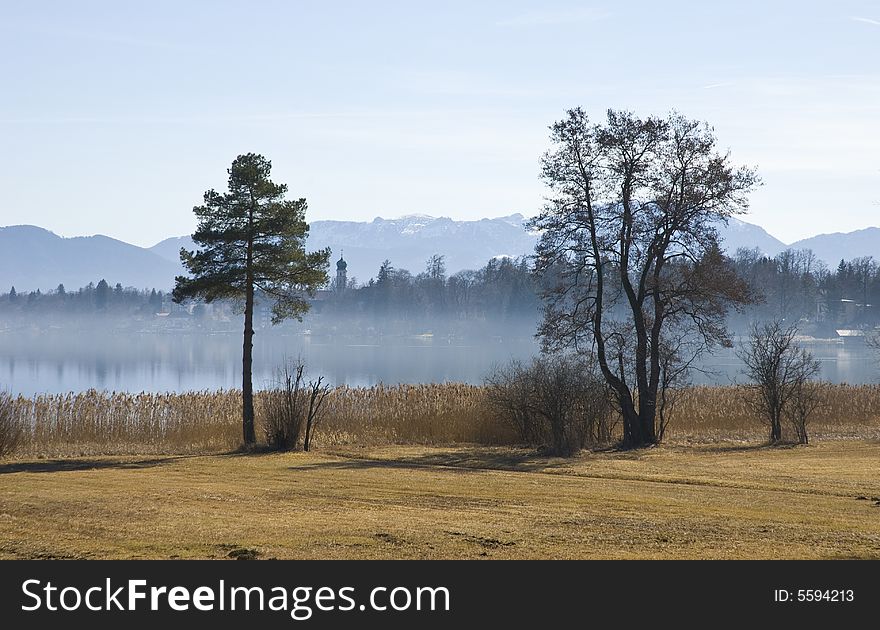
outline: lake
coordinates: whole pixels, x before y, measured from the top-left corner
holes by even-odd
[[[173,333],[110,333],[103,335],[87,333],[69,334],[56,331],[0,333],[0,390],[29,395],[39,392],[58,393],[92,388],[121,391],[182,391],[241,387],[241,334]],[[253,385],[259,388],[270,386],[275,379],[278,368],[291,359],[302,357],[311,376],[323,375],[333,385],[365,386],[379,383],[407,383],[457,381],[479,383],[494,366],[516,358],[528,358],[538,350],[535,341],[527,336],[464,341],[421,336],[343,339],[297,334],[257,334],[254,339]]]
[[[121,391],[182,391],[241,387],[241,335],[226,333],[71,333],[60,330],[0,332],[0,389],[16,394],[53,393],[85,390],[91,388]],[[382,382],[386,384],[455,381],[479,384],[495,366],[513,359],[526,359],[538,353],[538,343],[527,334],[479,338],[466,341],[422,335],[363,338],[346,338],[274,333],[256,335],[254,353],[254,383],[257,388],[271,386],[278,368],[287,360],[302,356],[311,376],[323,375],[333,385],[367,386]],[[827,342],[808,343],[822,367],[822,378],[833,382],[872,383],[880,381],[880,354],[864,346]],[[701,366],[709,372],[694,374],[694,382],[708,384],[729,384],[739,377],[741,365],[733,350],[724,350],[706,359]]]

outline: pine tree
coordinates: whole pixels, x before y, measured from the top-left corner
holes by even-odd
[[[110,289],[106,280],[102,279],[95,288],[95,305],[98,310],[106,310],[110,294]]]
[[[306,199],[286,200],[287,186],[270,181],[271,163],[261,155],[250,153],[236,158],[228,172],[228,192],[222,194],[212,190],[205,192],[203,205],[193,208],[199,222],[192,239],[200,249],[193,251],[181,250],[181,258],[190,275],[177,277],[172,299],[178,303],[191,298],[200,298],[209,303],[219,298],[244,301],[244,324],[242,366],[243,420],[243,439],[247,447],[255,443],[252,373],[253,317],[256,291],[272,302],[273,324],[291,317],[300,319],[310,306],[305,298],[328,281],[327,271],[330,249],[307,253],[304,248],[309,225],[305,222]]]

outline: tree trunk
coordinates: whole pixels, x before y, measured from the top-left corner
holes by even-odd
[[[643,396],[640,392],[639,403],[639,418],[641,429],[642,446],[650,446],[658,443],[656,430],[657,400],[657,388],[649,385],[648,389]]]
[[[640,418],[631,401],[621,400],[619,398],[623,423],[623,440],[622,444],[623,448],[638,448],[644,445],[643,440]]]
[[[254,298],[254,272],[253,268],[254,256],[254,236],[253,232],[255,201],[252,190],[248,219],[248,230],[246,256],[245,317],[242,362],[242,386],[243,404],[242,413],[244,446],[251,447],[256,443],[254,419],[253,387],[252,382],[253,322]]]
[[[254,422],[254,410],[252,376],[253,325],[254,291],[252,283],[248,283],[246,294],[242,368],[243,422],[243,438],[245,446],[252,446],[256,442]]]
[[[781,441],[781,421],[778,415],[774,414],[771,420],[771,428],[770,435],[769,439],[771,444],[775,444]]]
[[[307,418],[305,434],[303,446],[303,450],[307,453],[310,449],[310,445],[312,425],[312,419],[311,414]]]

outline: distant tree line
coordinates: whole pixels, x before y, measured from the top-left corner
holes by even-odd
[[[425,270],[417,274],[396,267],[387,259],[374,277],[360,285],[353,278],[342,293],[330,284],[319,311],[336,315],[396,320],[419,319],[435,317],[466,321],[488,319],[503,321],[535,317],[541,306],[540,292],[564,273],[561,265],[555,274],[539,278],[535,273],[533,260],[527,257],[491,259],[482,269],[461,271],[447,276],[444,255],[434,255],[427,260]],[[800,331],[820,336],[833,336],[835,327],[870,328],[880,325],[880,266],[871,256],[842,260],[831,270],[809,250],[786,250],[771,258],[756,249],[740,248],[728,262],[747,283],[758,300],[741,311],[731,315],[730,329],[745,334],[753,321],[784,321],[799,325]],[[19,292],[13,287],[0,295],[0,313],[41,314],[114,314],[122,316],[146,316],[171,308],[170,295],[160,290],[125,287],[102,280],[80,288],[68,289],[61,285],[52,291]],[[192,309],[197,317],[201,310],[198,304]],[[613,282],[616,274],[609,272],[608,282]]]
[[[410,270],[395,268],[390,260],[384,260],[376,276],[360,287],[353,283],[342,292],[333,286],[332,297],[323,308],[323,312],[349,314],[386,319],[448,318],[462,320],[498,318],[502,321],[524,317],[535,318],[539,308],[538,279],[528,257],[491,259],[482,269],[461,271],[447,276],[444,255],[433,255],[427,260],[425,270],[414,275]]]
[[[855,328],[872,328],[880,323],[880,265],[871,257],[861,257],[840,261],[832,270],[810,250],[786,250],[773,257],[763,255],[759,250],[741,248],[734,254],[733,263],[738,275],[746,280],[761,300],[747,309],[743,315],[750,321],[782,320],[792,323],[799,322],[802,329],[821,336],[833,334],[833,329],[841,326]]]
[[[0,294],[0,312],[28,314],[87,314],[110,313],[130,315],[141,314],[146,315],[161,311],[166,297],[164,292],[153,289],[139,289],[131,287],[123,287],[119,282],[112,286],[102,278],[97,284],[91,283],[84,287],[68,290],[63,284],[59,284],[54,291],[43,292],[39,290],[27,292],[18,292],[13,285],[8,292]]]
[[[389,259],[382,264],[376,276],[363,285],[351,280],[345,291],[339,292],[333,287],[333,297],[325,308],[329,312],[403,318],[435,315],[460,319],[511,318],[535,315],[541,308],[541,291],[554,286],[574,268],[563,261],[537,275],[532,257],[492,259],[482,269],[462,271],[446,276],[443,256],[435,255],[428,259],[425,270],[415,275],[408,270],[395,268]],[[731,330],[747,335],[753,321],[783,321],[799,325],[801,331],[819,336],[833,336],[835,327],[871,328],[880,325],[880,264],[871,257],[859,257],[840,261],[832,270],[810,250],[789,249],[771,257],[756,249],[739,248],[732,256],[725,256],[727,266],[745,281],[754,297],[754,302],[729,315]],[[617,276],[613,262],[606,264],[606,281],[612,291],[623,291],[615,283]]]

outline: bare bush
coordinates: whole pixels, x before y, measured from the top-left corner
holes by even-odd
[[[511,424],[521,442],[525,444],[541,444],[545,436],[545,430],[541,418],[533,412],[534,383],[530,376],[530,367],[525,365],[521,361],[515,360],[503,367],[499,367],[485,379],[486,397],[489,404],[499,416]]]
[[[4,457],[10,455],[18,448],[22,441],[24,436],[24,432],[15,412],[12,398],[6,393],[0,391],[0,457]]]
[[[744,364],[744,372],[750,382],[746,387],[749,394],[747,401],[753,409],[770,428],[769,443],[779,443],[782,439],[782,421],[785,417],[798,419],[799,441],[806,443],[806,419],[818,406],[818,388],[813,387],[810,381],[819,371],[820,365],[809,351],[800,347],[795,340],[796,328],[783,326],[779,321],[753,325],[748,341],[741,348],[738,355]]]
[[[302,449],[307,452],[310,448],[314,429],[320,416],[325,400],[331,391],[330,387],[325,384],[323,376],[311,381],[306,381],[304,377],[305,364],[300,360],[285,364],[280,370],[277,382],[277,387],[264,393],[264,417],[263,424],[267,445],[274,450],[290,451],[299,448],[302,434]]]
[[[301,361],[284,364],[279,370],[276,387],[264,393],[263,424],[266,441],[269,447],[276,450],[293,450],[298,446],[303,424],[303,373],[305,366]]]
[[[612,435],[610,398],[606,387],[587,362],[570,356],[545,356],[534,359],[528,366],[516,361],[498,369],[486,379],[487,400],[496,412],[513,425],[524,443],[548,448],[554,454],[568,456],[587,446],[607,442]]]

